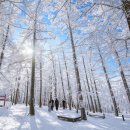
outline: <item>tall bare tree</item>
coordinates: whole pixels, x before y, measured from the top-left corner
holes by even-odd
[[[126,93],[126,94],[128,98],[129,104],[130,102],[130,90],[125,76],[122,64],[118,53],[115,48],[114,50],[117,62],[119,66],[119,69],[120,73],[124,86]]]
[[[27,72],[27,77],[26,90],[26,98],[25,101],[27,107],[28,104],[28,92],[29,84],[29,80],[28,69]]]
[[[40,55],[40,92],[39,103],[39,107],[42,107],[42,52]]]
[[[85,80],[84,83],[86,94],[87,99],[88,103],[88,107],[91,112],[91,107],[88,94],[89,93],[85,83]]]
[[[87,120],[87,119],[84,106],[83,103],[82,89],[81,88],[80,77],[78,67],[77,59],[75,47],[74,43],[73,34],[71,26],[70,19],[68,11],[67,10],[67,15],[68,25],[70,36],[70,40],[72,48],[73,58],[75,72],[77,85],[78,91],[79,101],[81,112],[81,117],[83,120]]]
[[[94,101],[95,111],[97,112],[98,111],[97,104],[96,100],[95,93],[93,85],[92,78],[90,72],[89,73],[90,85],[91,87],[93,100]]]
[[[104,60],[103,59],[100,48],[98,44],[96,44],[97,46],[98,51],[100,58],[103,70],[103,72],[104,72],[107,83],[107,84],[109,88],[110,93],[113,104],[115,115],[116,116],[118,116],[118,109],[116,101],[113,90],[112,91],[112,87],[108,76],[107,70],[105,66]]]
[[[70,111],[71,110],[72,102],[72,94],[70,82],[69,78],[68,67],[67,66],[65,54],[63,49],[62,48],[63,54],[63,55],[65,67],[67,79],[67,83],[69,96],[68,103]]]
[[[4,35],[4,39],[2,45],[2,50],[0,56],[0,70],[1,68],[2,62],[4,57],[4,53],[7,42],[9,33],[9,27],[11,26],[8,25],[5,36]]]
[[[62,74],[60,61],[59,56],[58,59],[59,65],[60,75],[61,81],[63,93],[63,97],[65,98],[63,98],[66,102],[66,98],[64,86],[63,78]]]
[[[56,70],[56,66],[53,53],[52,52],[51,50],[51,58],[53,67],[54,81],[54,97],[56,100],[57,96],[57,83]]]
[[[32,59],[32,63],[31,76],[31,83],[30,98],[30,104],[29,102],[30,105],[29,114],[33,116],[34,114],[35,116],[34,103],[34,94],[35,80],[35,62],[36,48],[36,38],[37,30],[36,32],[37,28],[37,20],[38,10],[41,0],[39,0],[36,6],[35,12],[34,16],[35,15],[34,17],[34,21],[33,25],[34,23],[33,28],[33,43],[32,47],[33,47]]]
[[[93,109],[91,110],[95,113],[94,103],[93,102],[91,92],[90,86],[89,82],[86,68],[84,58],[83,56],[82,59],[84,68],[85,76],[88,88],[89,95],[90,99],[91,107],[89,107]]]
[[[93,80],[96,93],[97,100],[98,104],[98,108],[99,112],[102,112],[102,110],[100,101],[98,92],[96,83],[93,72],[92,67],[91,68],[91,72]],[[90,65],[91,65],[91,64],[90,63]]]

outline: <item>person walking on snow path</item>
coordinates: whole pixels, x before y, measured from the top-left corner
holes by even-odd
[[[53,112],[54,104],[54,100],[52,98],[51,103],[51,109]]]
[[[57,111],[59,106],[59,102],[57,98],[56,97],[55,103],[56,111]]]
[[[64,100],[62,101],[63,109],[65,109],[66,103],[66,101]]]
[[[51,103],[52,105],[51,101],[51,99],[48,103],[48,111],[51,112]]]

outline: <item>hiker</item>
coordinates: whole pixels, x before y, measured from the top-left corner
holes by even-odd
[[[124,115],[122,115],[122,118],[124,122],[125,120]]]
[[[56,111],[57,111],[59,106],[59,102],[57,98],[56,97],[55,103]]]
[[[63,109],[65,109],[66,105],[66,101],[64,100],[62,101]]]
[[[52,98],[51,103],[51,109],[53,112],[54,104],[54,100]]]
[[[51,112],[51,103],[52,105],[51,101],[51,99],[48,103],[48,111]]]

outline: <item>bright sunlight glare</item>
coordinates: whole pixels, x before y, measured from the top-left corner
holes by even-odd
[[[32,55],[33,50],[32,49],[30,46],[24,45],[26,46],[23,46],[22,54],[24,55],[28,55],[28,56]]]

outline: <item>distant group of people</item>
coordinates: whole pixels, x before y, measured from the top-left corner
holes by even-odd
[[[49,113],[51,111],[53,111],[55,105],[56,111],[58,111],[59,105],[59,101],[56,97],[55,102],[53,99],[49,100],[48,105],[48,109]],[[66,101],[64,99],[62,102],[63,109],[67,108],[66,107]]]

